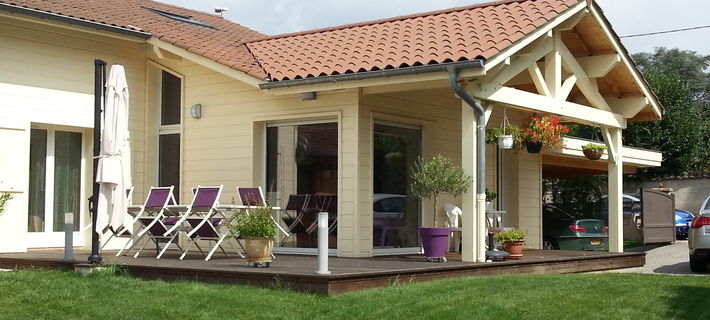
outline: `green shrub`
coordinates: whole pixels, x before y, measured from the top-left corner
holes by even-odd
[[[497,241],[501,244],[503,245],[514,242],[523,240],[526,234],[524,230],[518,229],[512,229],[512,230],[500,232],[498,233],[494,236],[496,240]]]
[[[272,215],[273,209],[269,206],[263,206],[253,209],[249,209],[248,214],[242,214],[237,217],[230,226],[230,228],[235,237],[253,237],[274,238],[276,235],[276,227],[272,219]]]

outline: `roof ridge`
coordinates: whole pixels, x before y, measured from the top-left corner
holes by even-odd
[[[497,0],[483,3],[478,3],[466,6],[453,7],[451,8],[425,12],[398,16],[367,21],[334,26],[281,34],[266,37],[249,41],[244,43],[251,43],[303,35],[320,33],[358,27],[373,25],[395,21],[399,21],[416,18],[467,10],[501,5],[518,2],[535,1],[539,0]]]

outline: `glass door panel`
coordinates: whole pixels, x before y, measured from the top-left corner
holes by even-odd
[[[317,230],[313,228],[317,212],[326,211],[330,213],[330,248],[336,248],[337,219],[338,153],[338,123],[319,123],[317,124],[281,125],[267,128],[266,165],[266,195],[270,203],[286,209],[282,216],[277,218],[293,235],[284,239],[278,244],[282,247],[299,248],[317,248]]]
[[[418,229],[420,222],[420,203],[419,199],[409,194],[409,172],[418,158],[421,154],[421,130],[413,127],[379,124],[375,124],[374,129],[373,158],[373,247],[377,249],[392,248],[411,248],[419,246]]]
[[[79,231],[81,179],[81,165],[82,137],[80,133],[75,132],[55,131],[55,137],[54,160],[54,195],[53,218],[53,231],[58,232],[64,231],[64,214],[68,212],[74,213],[74,231]]]
[[[47,130],[37,129],[31,129],[30,140],[30,149],[29,190],[28,195],[29,199],[28,212],[28,232],[44,232],[45,212],[46,186],[46,170],[47,148]]]

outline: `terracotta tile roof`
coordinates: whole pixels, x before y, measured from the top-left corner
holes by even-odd
[[[266,74],[243,43],[266,36],[218,16],[202,12],[148,0],[122,0],[118,1],[98,0],[0,0],[0,4],[2,3],[75,18],[87,21],[101,23],[132,30],[143,31],[162,40],[213,60],[219,63],[261,79],[265,78]],[[155,12],[150,11],[145,8],[154,9],[188,17],[214,27],[212,28],[175,20]]]
[[[248,43],[249,48],[273,81],[285,80],[414,66],[493,57],[502,50],[536,29],[581,0],[507,0],[369,22],[271,37]]]

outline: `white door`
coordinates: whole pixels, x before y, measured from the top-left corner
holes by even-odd
[[[82,213],[86,205],[84,188],[85,166],[83,134],[79,131],[46,127],[33,127],[30,136],[30,161],[28,203],[28,248],[60,247],[64,245],[64,214],[71,211],[74,215],[74,246],[83,246],[83,237],[79,237],[79,230],[83,224]]]

